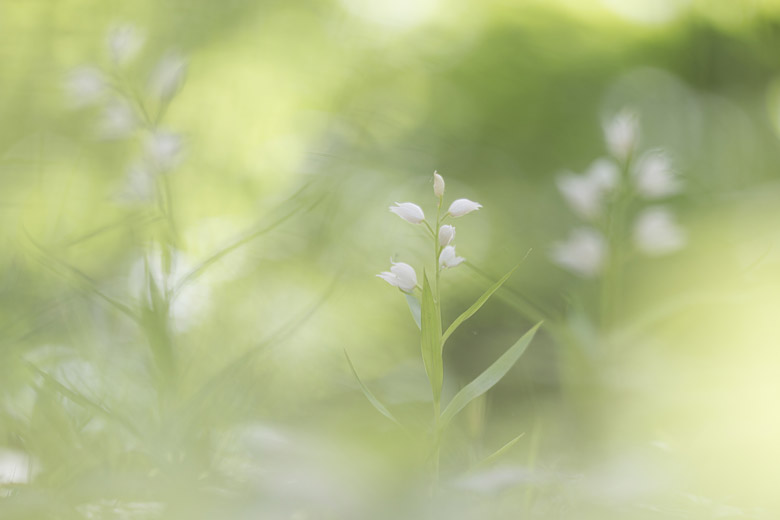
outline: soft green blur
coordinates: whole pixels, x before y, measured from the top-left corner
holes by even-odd
[[[173,519],[514,519],[777,518],[780,513],[780,376],[780,298],[780,0],[303,0],[280,2],[265,0],[0,0],[0,519]],[[622,255],[620,268],[591,279],[566,271],[550,260],[553,247],[581,224],[555,186],[562,171],[582,172],[606,153],[603,125],[626,106],[640,116],[640,150],[665,149],[684,189],[660,202],[673,212],[686,237],[684,248],[666,256]],[[433,269],[425,232],[387,211],[394,202],[412,201],[435,213],[431,176],[435,169],[446,178],[447,201],[466,196],[484,207],[456,221],[458,250],[469,262],[442,274],[443,321],[448,324],[516,263],[526,258],[503,289],[447,341],[444,400],[479,374],[538,320],[546,322],[527,351],[502,382],[459,415],[441,442],[441,485],[431,486],[429,433],[431,396],[420,354],[419,333],[402,294],[375,276],[396,261]],[[124,23],[134,28],[139,51],[117,64],[108,36]],[[400,429],[370,406],[348,368],[346,350],[365,384],[407,425]],[[87,83],[73,84],[85,67],[97,67],[112,84],[91,100]],[[518,441],[493,459],[483,460],[522,433]]]

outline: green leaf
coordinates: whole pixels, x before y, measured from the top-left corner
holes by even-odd
[[[441,416],[440,427],[444,428],[448,422],[470,402],[490,389],[506,374],[525,351],[542,322],[539,322],[525,334],[497,360],[481,374],[457,393],[447,406]]]
[[[442,338],[442,346],[453,332],[465,321],[476,313],[487,301],[508,279],[519,266],[523,262],[521,261],[516,265],[499,280],[490,287],[482,296],[456,319],[447,329]]]
[[[411,313],[417,327],[421,329],[421,306],[420,302],[413,294],[405,293],[406,300]]]
[[[422,355],[427,375],[430,382],[433,394],[434,404],[438,406],[440,401],[443,381],[443,367],[441,341],[441,320],[438,306],[434,299],[426,274],[424,272],[421,313],[421,345]]]
[[[508,442],[503,446],[492,454],[481,461],[477,466],[486,466],[491,464],[497,460],[521,439],[525,435],[525,431]]]
[[[367,387],[360,378],[345,348],[344,352],[350,368],[361,389],[368,400],[380,413],[400,426],[402,426],[400,422],[395,417]]]

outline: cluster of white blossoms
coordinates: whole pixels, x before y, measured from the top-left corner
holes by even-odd
[[[133,25],[124,24],[113,27],[108,33],[106,46],[109,64],[103,68],[93,65],[83,65],[72,70],[66,78],[65,87],[72,106],[79,109],[96,107],[99,111],[95,127],[96,134],[100,139],[113,140],[127,139],[135,137],[141,140],[142,155],[128,168],[125,184],[119,194],[122,201],[137,202],[150,202],[153,197],[156,175],[172,171],[180,162],[184,143],[182,135],[160,128],[160,121],[173,97],[177,94],[183,83],[186,71],[186,60],[177,53],[169,51],[162,56],[141,85],[136,85],[129,72],[133,60],[143,47],[145,35]]]
[[[444,217],[440,218],[440,210],[442,205],[445,188],[445,183],[442,176],[434,171],[433,178],[433,186],[434,194],[438,200],[436,221],[433,227],[426,221],[424,212],[420,206],[411,202],[397,203],[388,209],[411,224],[423,224],[435,240],[438,263],[437,269],[441,270],[455,267],[466,259],[457,255],[453,243],[456,231],[454,226],[442,222],[449,217],[458,218],[481,208],[481,204],[464,198],[453,201]],[[416,273],[413,267],[403,262],[393,262],[390,270],[376,275],[392,285],[408,293],[419,287]],[[438,232],[434,231],[438,226]]]
[[[610,157],[595,160],[583,174],[563,173],[556,178],[557,187],[575,214],[587,224],[572,231],[567,239],[553,245],[550,255],[553,261],[566,269],[585,277],[596,277],[606,265],[609,246],[605,231],[618,228],[610,223],[610,219],[626,217],[607,213],[610,208],[637,197],[650,204],[641,209],[633,222],[632,234],[633,242],[639,251],[653,256],[671,253],[685,246],[687,240],[685,232],[677,225],[674,216],[668,208],[658,204],[658,200],[680,193],[682,184],[675,174],[669,156],[662,150],[649,150],[636,157],[639,139],[639,120],[634,112],[623,110],[604,124],[605,140]],[[610,240],[621,240],[620,236],[609,236]]]

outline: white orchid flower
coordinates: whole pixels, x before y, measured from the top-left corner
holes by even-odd
[[[107,83],[105,77],[97,68],[90,66],[81,66],[74,69],[68,74],[64,85],[68,96],[72,104],[75,108],[80,108],[94,104],[103,96],[107,89]]]
[[[436,197],[440,199],[443,197],[445,189],[445,183],[443,177],[435,171],[433,175],[433,181],[434,193]]]
[[[634,171],[634,178],[637,190],[639,194],[648,199],[653,199],[666,197],[680,192],[682,188],[681,182],[675,177],[669,156],[661,150],[654,150],[646,153],[639,160]]]
[[[448,210],[449,215],[454,217],[458,217],[462,216],[479,209],[483,206],[476,202],[472,201],[468,199],[458,199],[453,201]]]
[[[176,93],[183,83],[187,65],[186,60],[180,55],[173,52],[169,52],[160,60],[154,70],[150,79],[149,86],[150,92],[161,100],[166,101],[170,100]]]
[[[146,154],[149,158],[157,171],[161,173],[170,171],[178,165],[181,159],[181,154],[183,147],[183,139],[180,135],[163,131],[157,131],[148,138],[146,142]]]
[[[672,213],[666,208],[659,206],[654,206],[643,210],[638,217],[634,227],[634,240],[638,248],[647,255],[658,256],[668,254],[683,248],[687,242],[686,233],[678,226]]]
[[[120,139],[129,136],[138,126],[138,118],[130,105],[122,99],[115,99],[104,106],[99,122],[97,131],[100,137],[104,139]]]
[[[110,29],[108,36],[108,46],[112,61],[117,65],[121,66],[130,61],[137,53],[143,44],[145,37],[133,24],[122,24]]]
[[[612,161],[605,159],[600,159],[593,162],[583,176],[568,172],[560,175],[556,178],[556,183],[560,192],[574,212],[582,218],[589,220],[596,218],[602,213],[605,195],[615,187],[619,179],[618,167]]]
[[[445,224],[440,227],[438,235],[439,242],[442,247],[449,245],[455,237],[455,227]]]
[[[398,287],[405,292],[411,292],[417,285],[417,277],[414,268],[408,264],[401,262],[390,262],[393,264],[389,272],[383,272],[376,275],[378,277],[384,280],[394,287]]]
[[[550,253],[551,259],[560,266],[583,277],[590,278],[594,277],[601,272],[606,256],[606,242],[603,236],[593,228],[579,228],[572,231],[570,235],[565,241],[554,244]]]
[[[625,161],[632,153],[638,144],[639,138],[639,120],[637,114],[630,110],[623,109],[611,119],[604,124],[603,126],[607,147],[611,154],[616,158]]]
[[[423,210],[416,204],[409,202],[400,203],[396,202],[394,206],[389,207],[389,210],[410,223],[417,224],[425,220],[425,216]]]
[[[457,256],[454,246],[448,245],[441,252],[439,258],[439,264],[441,268],[451,268],[455,267],[464,261],[465,261],[465,258]]]

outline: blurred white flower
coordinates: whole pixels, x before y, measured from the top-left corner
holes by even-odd
[[[423,210],[417,205],[411,202],[399,203],[396,202],[394,206],[389,207],[389,210],[409,222],[415,224],[422,222],[425,218]]]
[[[389,272],[383,272],[376,275],[387,282],[392,286],[397,287],[406,292],[411,292],[417,285],[417,277],[414,268],[408,264],[401,262],[390,262],[393,264]]]
[[[30,471],[31,465],[31,459],[27,454],[19,451],[4,450],[0,452],[0,485],[11,484],[23,484],[28,483],[32,475]]]
[[[612,161],[605,159],[595,160],[585,173],[581,175],[568,172],[559,175],[556,179],[557,186],[562,195],[574,212],[584,219],[594,219],[602,213],[604,196],[616,186],[619,178],[618,167]]]
[[[157,131],[148,137],[145,146],[147,156],[152,163],[156,171],[162,173],[170,171],[178,165],[180,161],[183,144],[183,139],[180,135],[163,131]]]
[[[135,204],[139,203],[143,204],[152,202],[154,197],[155,189],[155,179],[153,174],[143,163],[134,163],[129,167],[123,184],[116,195],[118,202],[128,204]]]
[[[161,100],[166,101],[170,100],[176,93],[182,85],[186,71],[186,60],[179,53],[169,52],[159,61],[154,70],[150,79],[149,86],[150,92]]]
[[[455,237],[455,227],[446,224],[441,226],[438,235],[439,242],[442,247],[449,245]]]
[[[437,198],[442,198],[444,194],[445,188],[445,183],[443,177],[435,171],[433,175],[434,179],[433,181],[434,189],[434,193]]]
[[[108,47],[112,61],[117,65],[121,66],[133,59],[143,44],[145,37],[133,24],[122,24],[114,27],[108,32]]]
[[[639,123],[638,116],[632,111],[627,109],[623,109],[608,121],[603,126],[607,148],[614,157],[621,160],[626,160],[632,153],[638,143],[639,137]]]
[[[674,252],[684,247],[687,242],[686,234],[677,224],[671,212],[664,207],[654,206],[643,210],[637,218],[634,229],[634,239],[637,246],[640,250],[649,255],[662,255]]]
[[[634,171],[634,175],[637,191],[644,197],[649,199],[660,198],[672,195],[678,193],[682,188],[680,181],[675,177],[669,156],[661,150],[652,150],[644,154],[638,162]]]
[[[620,175],[619,166],[612,160],[605,158],[601,158],[595,160],[588,168],[585,175],[595,184],[599,186],[602,190],[606,192],[610,191],[616,187],[619,181]]]
[[[480,209],[482,205],[476,202],[472,201],[468,199],[458,199],[453,201],[449,208],[448,212],[451,216],[455,217],[459,217],[467,214],[473,211]]]
[[[465,258],[457,256],[454,246],[448,245],[441,252],[439,258],[439,264],[441,268],[451,268],[455,267],[464,261],[465,261]]]
[[[98,123],[97,130],[98,135],[104,139],[119,139],[124,138],[131,134],[138,126],[138,120],[131,106],[125,101],[121,99],[114,99],[104,106]]]
[[[65,88],[70,101],[74,107],[79,108],[93,104],[100,100],[100,99],[106,91],[106,82],[104,76],[97,68],[90,66],[81,66],[70,71],[65,80]]]
[[[550,253],[551,259],[560,266],[581,276],[590,278],[599,274],[605,261],[606,247],[606,242],[603,236],[593,228],[579,228],[572,231],[570,235],[565,241],[554,244]]]

